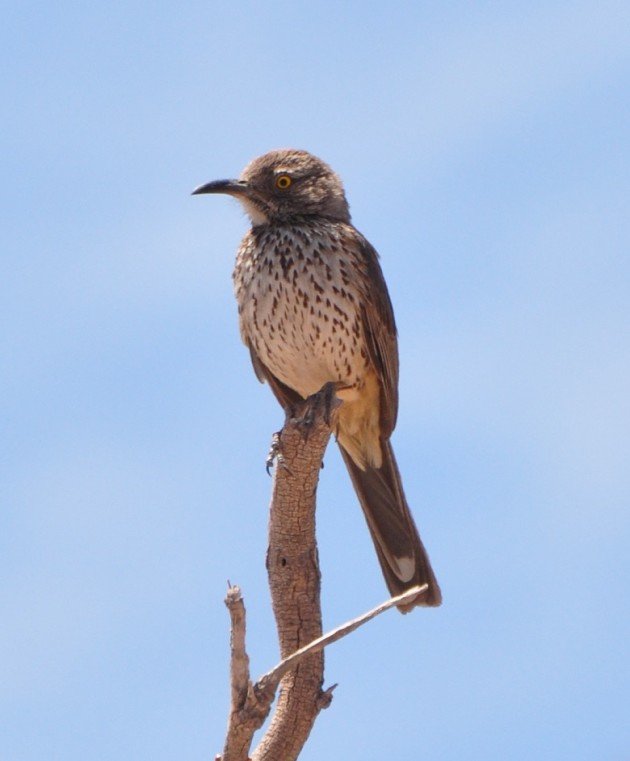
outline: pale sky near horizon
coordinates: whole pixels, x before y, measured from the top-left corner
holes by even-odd
[[[276,147],[306,148],[329,162],[344,180],[355,224],[378,249],[398,321],[401,370],[399,423],[393,439],[408,496],[443,589],[444,606],[403,617],[392,611],[329,649],[325,683],[339,683],[331,708],[322,713],[300,759],[476,761],[621,761],[630,757],[627,581],[630,487],[630,6],[625,2],[442,3],[126,3],[18,3],[4,9],[0,49],[3,77],[0,304],[2,446],[0,460],[0,759],[4,761],[202,761],[221,751],[228,708],[228,618],[223,603],[227,579],[242,586],[247,607],[253,674],[262,674],[278,660],[264,566],[269,480],[263,467],[269,441],[283,417],[269,389],[257,383],[240,339],[230,277],[235,251],[248,223],[231,198],[189,196],[195,185],[236,175],[252,157]],[[331,628],[384,600],[386,593],[363,518],[333,443],[320,479],[318,523],[325,628]]]

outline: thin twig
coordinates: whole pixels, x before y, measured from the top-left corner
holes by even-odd
[[[258,680],[254,688],[256,690],[275,690],[282,676],[299,663],[305,656],[320,651],[326,646],[335,642],[354,631],[367,622],[394,606],[405,603],[413,599],[419,594],[426,591],[428,584],[412,587],[403,593],[384,602],[367,612],[350,621],[343,624],[299,649],[283,660]]]

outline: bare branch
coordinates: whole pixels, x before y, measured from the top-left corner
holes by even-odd
[[[231,707],[223,755],[216,758],[222,761],[247,761],[254,733],[261,727],[269,712],[273,696],[262,689],[255,690],[250,680],[249,661],[245,646],[246,624],[245,606],[238,586],[230,586],[225,601],[229,611],[231,620],[231,636],[230,640],[231,652],[230,672],[231,686]]]
[[[249,660],[245,647],[246,617],[245,608],[240,588],[236,586],[230,586],[225,601],[229,611],[231,620],[231,667],[230,671],[231,679],[231,698],[233,706],[242,706],[245,702],[250,679]]]
[[[385,610],[413,599],[427,587],[415,587],[323,635],[320,600],[320,575],[315,534],[315,496],[322,460],[334,424],[337,402],[330,403],[330,394],[323,393],[307,400],[299,418],[288,418],[283,429],[274,442],[274,454],[280,457],[280,466],[275,468],[270,516],[267,567],[282,661],[252,685],[245,643],[246,625],[244,604],[238,587],[230,586],[226,600],[231,619],[231,707],[224,750],[218,761],[296,761],[319,712],[330,705],[335,685],[323,691],[324,648],[350,633]],[[254,752],[250,754],[253,735],[268,716],[278,685],[280,692],[271,723]]]
[[[270,514],[267,565],[273,607],[277,625],[281,657],[285,659],[297,650],[321,636],[320,576],[315,533],[315,496],[322,460],[331,432],[331,421],[339,404],[328,392],[308,399],[297,418],[288,417],[280,434],[274,437],[273,453],[279,466],[275,468]],[[279,682],[281,689],[273,718],[259,745],[251,756],[251,761],[295,761],[307,739],[319,711],[331,702],[333,688],[323,691],[323,653],[314,651],[304,654],[274,680],[252,685],[245,643],[245,607],[238,587],[230,587],[226,600],[231,619],[231,708],[223,753],[215,761],[249,761],[253,735],[268,716]]]
[[[273,607],[278,632],[281,658],[285,658],[322,635],[320,595],[320,576],[315,531],[315,499],[322,459],[331,434],[330,407],[326,408],[317,397],[311,397],[300,412],[300,419],[288,418],[278,440],[282,466],[275,468],[270,516],[267,567]],[[279,697],[271,723],[252,756],[252,761],[296,761],[319,712],[324,706],[322,687],[324,662],[322,652],[311,652],[281,676]],[[275,691],[278,681],[272,684],[258,684],[255,689],[267,694]]]

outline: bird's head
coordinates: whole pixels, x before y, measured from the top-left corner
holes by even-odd
[[[326,163],[306,151],[287,149],[271,151],[253,160],[243,171],[238,180],[217,180],[196,188],[192,194],[222,193],[234,196],[242,203],[254,226],[277,222],[287,222],[297,218],[319,217],[346,222],[350,220],[349,209],[341,180]]]

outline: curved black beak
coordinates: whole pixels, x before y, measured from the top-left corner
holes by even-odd
[[[226,194],[236,196],[243,195],[247,195],[249,187],[245,181],[225,179],[227,180],[218,180],[207,183],[198,187],[192,191],[192,195],[203,194]]]

